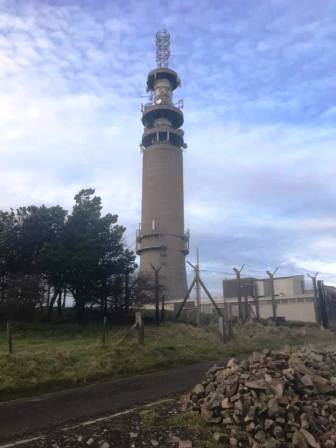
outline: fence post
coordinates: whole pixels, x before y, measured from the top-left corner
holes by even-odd
[[[260,305],[259,298],[257,295],[255,298],[256,315],[256,319],[259,320],[260,320]]]
[[[142,313],[142,312],[137,311],[135,315],[136,319],[136,325],[137,335],[138,341],[140,345],[144,345],[144,325]]]
[[[224,307],[224,314],[226,327],[227,333],[227,338],[229,341],[232,337],[232,318],[231,307],[229,303],[225,302]]]
[[[245,293],[244,298],[244,321],[246,321],[250,318],[249,307],[248,299],[248,295]]]
[[[319,314],[320,312],[322,326],[325,328],[329,328],[328,312],[327,307],[326,299],[323,281],[319,280],[317,282],[319,301]]]
[[[225,323],[224,318],[223,316],[219,316],[218,327],[220,337],[223,343],[226,343],[227,341],[227,331]]]
[[[159,268],[155,268],[152,263],[151,266],[154,272],[155,285],[154,289],[155,299],[155,309],[156,325],[159,326],[160,322],[160,314],[159,303],[160,299],[159,297],[160,293],[159,274],[160,271],[162,267],[162,264]]]
[[[161,306],[161,322],[163,322],[165,317],[165,296],[163,293],[162,297]]]
[[[268,275],[270,279],[270,289],[272,305],[272,310],[273,318],[276,318],[277,316],[277,304],[275,296],[274,280],[274,276],[278,269],[278,266],[273,272],[267,271],[266,272]]]
[[[12,354],[13,352],[12,335],[12,328],[11,321],[7,321],[7,325],[6,328],[7,332],[8,348],[9,354]]]
[[[102,344],[105,345],[106,343],[106,327],[107,319],[105,315],[103,318],[103,327],[102,340]]]

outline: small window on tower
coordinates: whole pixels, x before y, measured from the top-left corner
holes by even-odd
[[[155,230],[156,226],[155,219],[153,219],[152,222],[152,230]]]

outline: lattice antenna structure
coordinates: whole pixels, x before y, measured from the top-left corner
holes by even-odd
[[[156,32],[156,58],[157,66],[160,67],[168,67],[168,60],[170,56],[170,34],[165,30],[161,31]]]

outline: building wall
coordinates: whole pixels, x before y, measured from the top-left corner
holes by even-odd
[[[289,321],[315,322],[315,315],[313,297],[308,295],[299,297],[277,299],[277,315],[283,317]],[[272,309],[271,298],[259,299],[260,307],[260,317],[264,319],[272,317]],[[226,301],[226,302],[230,308],[231,315],[234,317],[238,317],[238,311],[237,298],[232,298]],[[214,308],[211,303],[204,303],[201,305],[203,313],[214,313]],[[216,302],[219,308],[224,308],[224,304],[223,299],[217,299]],[[255,314],[256,312],[254,302],[250,298],[249,302]]]
[[[235,277],[235,279],[225,279],[223,282],[223,294],[224,298],[228,298],[237,297],[238,285],[238,281]],[[241,278],[240,284],[241,286],[241,294],[243,297],[246,293],[250,296],[254,295],[253,294],[253,286],[257,279],[253,278],[249,277],[249,278],[245,277],[247,278]]]
[[[304,275],[296,275],[298,276],[283,277],[279,277],[274,279],[274,291],[276,296],[283,297],[291,297],[305,293],[304,292]],[[267,297],[271,295],[271,279],[255,279],[257,297]]]
[[[287,320],[309,322],[315,322],[314,298],[312,291],[304,291],[304,275],[298,275],[296,276],[275,278],[275,291],[277,306],[277,315],[283,317]],[[255,308],[254,301],[251,296],[252,295],[253,285],[259,299],[260,309],[260,317],[265,319],[273,316],[272,310],[269,279],[241,278],[241,285],[250,285],[251,293],[249,297],[249,302],[255,314]],[[236,279],[228,279],[223,281],[223,287],[224,299],[221,297],[215,297],[215,301],[220,308],[224,308],[224,300],[230,307],[232,316],[238,317],[237,291],[238,287],[238,283]],[[202,299],[202,312],[207,313],[211,313],[214,311],[213,306],[207,299]],[[244,297],[244,289],[242,289],[242,297]],[[336,295],[336,290],[331,291]]]
[[[292,297],[304,293],[303,285],[304,281],[304,275],[299,275],[285,278],[275,278],[274,283],[275,295],[288,297]]]
[[[258,279],[256,280],[255,281],[255,292],[257,296],[261,297],[265,296],[264,285],[264,280],[262,279]]]
[[[296,275],[298,276],[282,277],[278,277],[274,279],[274,291],[276,296],[283,297],[291,297],[305,293],[304,292],[304,275]],[[257,279],[250,277],[244,277],[240,278],[241,292],[242,297],[247,293],[250,297],[255,294],[260,297],[267,297],[271,295],[271,281],[269,278],[263,279]],[[238,286],[238,279],[225,279],[223,282],[223,294],[224,298],[231,298],[237,296]]]
[[[284,317],[288,320],[308,322],[315,322],[314,304],[312,299],[292,299],[287,301],[289,302],[284,304],[281,300],[277,305],[277,315]],[[265,319],[271,317],[272,317],[272,305],[270,301],[267,303],[260,303],[260,317]],[[255,312],[255,306],[252,305],[252,307]]]

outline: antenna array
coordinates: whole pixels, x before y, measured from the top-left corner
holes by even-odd
[[[156,32],[156,58],[157,66],[160,67],[168,67],[168,60],[170,56],[170,34],[165,30],[161,31]]]

